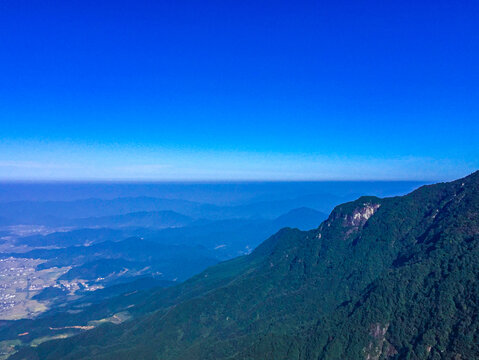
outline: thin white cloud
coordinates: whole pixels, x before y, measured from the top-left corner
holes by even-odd
[[[345,156],[329,156],[318,154],[297,154],[241,152],[169,150],[151,148],[147,151],[140,149],[111,148],[102,150],[86,148],[78,149],[66,149],[53,151],[38,151],[31,147],[19,152],[1,153],[0,166],[0,180],[141,180],[145,181],[152,180],[225,180],[229,181],[240,180],[402,180],[446,180],[463,176],[475,170],[479,164],[462,160],[442,159],[423,157],[402,157],[392,158]]]
[[[61,164],[48,162],[26,161],[0,161],[0,167],[7,168],[33,169],[62,169],[71,168],[71,165],[67,164]]]

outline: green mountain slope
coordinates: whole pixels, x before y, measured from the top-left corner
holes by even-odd
[[[46,342],[37,347],[20,350],[12,359],[320,359],[479,359],[479,310],[479,171],[468,177],[454,182],[421,187],[407,196],[383,199],[366,197],[338,206],[318,229],[306,232],[290,229],[282,230],[259,246],[252,254],[217,265],[176,287],[143,293],[129,303],[134,320],[117,325],[108,324],[66,339]]]

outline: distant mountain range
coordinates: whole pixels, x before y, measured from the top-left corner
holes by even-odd
[[[60,226],[71,225],[73,220],[98,217],[102,217],[105,221],[110,216],[124,215],[129,213],[142,212],[151,212],[172,211],[186,214],[191,213],[202,206],[203,204],[182,200],[176,200],[162,199],[147,197],[136,197],[134,198],[118,198],[110,200],[96,199],[91,199],[68,201],[20,201],[4,203],[0,208],[0,217],[4,218],[3,223],[7,222],[12,225],[19,224],[37,224],[55,226]]]
[[[117,326],[108,321],[93,329],[65,339],[48,341],[34,347],[28,346],[20,349],[11,359],[160,359],[164,360],[271,359],[279,360],[334,359],[368,360],[395,359],[477,359],[479,353],[479,171],[467,177],[453,182],[422,187],[406,196],[381,199],[369,196],[337,206],[321,225],[309,231],[287,228],[283,229],[258,246],[251,254],[217,264],[177,286],[152,289],[116,297],[73,312],[47,314],[41,319],[4,325],[0,330],[0,337],[5,340],[19,340],[18,333],[25,344],[39,336],[71,336],[71,330],[65,326],[86,326],[96,319],[127,316],[131,319]],[[48,330],[52,325],[63,326],[64,331]],[[292,215],[300,217],[309,210],[300,209]]]
[[[308,196],[294,197],[287,199],[263,201],[233,206],[221,206],[182,200],[163,199],[147,197],[125,198],[118,198],[110,200],[96,199],[90,199],[70,201],[22,201],[3,203],[0,207],[0,225],[11,225],[26,224],[56,226],[109,226],[116,223],[123,223],[127,226],[139,226],[143,223],[155,223],[157,227],[166,227],[171,222],[178,222],[183,223],[191,219],[221,220],[228,219],[273,219],[293,209],[301,207],[309,207],[327,213],[336,205],[342,201],[353,199],[355,195],[341,196],[326,194],[316,194]],[[164,226],[160,225],[162,220],[166,220]],[[181,214],[186,218],[180,218]]]
[[[69,224],[80,227],[103,227],[110,228],[133,227],[162,228],[169,228],[182,227],[192,223],[193,219],[189,217],[170,210],[165,210],[163,211],[146,211],[136,212],[119,215],[115,215],[99,217],[91,217],[82,219],[72,220]]]
[[[74,266],[64,277],[73,278],[73,274],[81,274],[81,268],[92,274],[88,279],[106,276],[104,272],[94,275],[95,263],[104,261],[104,270],[108,263],[108,269],[112,272],[119,273],[127,269],[133,277],[142,269],[147,269],[149,273],[160,273],[168,280],[175,278],[184,280],[218,261],[215,257],[213,252],[200,245],[184,245],[162,244],[143,240],[135,237],[116,242],[106,241],[88,246],[73,246],[54,249],[38,249],[23,253],[12,253],[2,254],[3,258],[11,257],[41,259],[45,259],[45,262],[37,266],[37,270],[59,267]],[[80,270],[76,266],[81,266]]]
[[[260,219],[202,220],[195,221],[186,216],[170,211],[129,213],[124,215],[120,215],[72,220],[78,226],[83,226],[77,230],[57,232],[46,235],[35,235],[23,237],[17,240],[18,245],[33,247],[54,247],[87,246],[105,241],[120,241],[132,236],[141,237],[153,242],[174,245],[199,245],[216,251],[215,258],[224,259],[243,254],[251,250],[263,240],[284,227],[296,227],[302,229],[306,229],[318,226],[328,215],[314,209],[304,208],[295,209],[272,220]],[[43,255],[49,254],[48,250],[44,251]],[[89,226],[93,228],[84,228]]]

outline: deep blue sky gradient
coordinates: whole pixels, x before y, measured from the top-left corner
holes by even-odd
[[[3,0],[0,6],[0,179],[46,180],[51,179],[221,180],[370,179],[452,179],[479,168],[479,3],[475,1],[163,1],[67,1]]]

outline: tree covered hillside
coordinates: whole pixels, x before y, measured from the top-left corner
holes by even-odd
[[[295,359],[471,359],[479,357],[479,171],[461,180],[422,187],[406,196],[390,198],[363,197],[335,208],[328,218],[317,229],[305,232],[293,229],[283,229],[263,243],[251,254],[214,266],[176,287],[143,293],[132,302],[124,304],[125,309],[131,309],[133,319],[118,325],[107,324],[66,339],[45,342],[39,346],[20,349],[11,359],[212,359]]]

